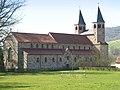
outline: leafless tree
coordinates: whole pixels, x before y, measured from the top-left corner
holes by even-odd
[[[11,33],[11,28],[18,23],[21,19],[18,14],[21,14],[18,12],[21,8],[21,7],[25,6],[25,0],[0,0],[0,44],[4,41],[6,36],[9,35],[10,31]]]

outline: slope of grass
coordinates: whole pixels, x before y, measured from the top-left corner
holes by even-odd
[[[63,72],[57,71],[46,72],[34,73],[25,73],[21,74],[17,73],[0,73],[0,90],[119,90],[120,86],[120,72],[116,71],[87,71],[77,70],[73,72],[67,71]]]
[[[112,41],[108,42],[109,46],[109,48],[110,50],[119,48],[120,50],[120,40],[114,40],[116,41]]]

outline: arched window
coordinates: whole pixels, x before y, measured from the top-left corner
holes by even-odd
[[[77,58],[76,60],[76,56],[74,59],[74,62],[76,62]]]
[[[101,28],[101,24],[98,24],[98,28]]]
[[[85,46],[84,45],[84,50],[86,50]]]
[[[47,43],[46,48],[49,48],[48,44]]]
[[[39,62],[39,57],[38,57],[36,62]]]
[[[89,51],[91,49],[89,46]]]
[[[68,49],[70,49],[70,46],[68,46]]]
[[[59,58],[59,61],[62,62],[62,58]]]
[[[77,26],[76,25],[75,30],[77,30]]]
[[[103,23],[102,28],[104,28],[104,24]]]
[[[67,56],[67,60],[69,60],[69,56]]]
[[[96,24],[94,24],[94,28],[96,28]]]
[[[47,62],[47,57],[45,57],[45,62]]]
[[[8,62],[10,62],[12,58],[12,51],[11,46],[8,50]]]
[[[82,30],[82,28],[83,27],[79,26],[79,30]]]
[[[31,48],[33,48],[33,44],[31,42]]]
[[[75,46],[73,46],[73,49],[75,49]]]
[[[64,50],[64,46],[63,44],[63,48]]]
[[[83,30],[85,30],[85,26],[83,26]]]
[[[52,61],[55,62],[55,60],[56,59],[52,58]]]
[[[45,45],[41,44],[41,48],[45,48],[43,46]]]
[[[38,46],[40,45],[36,44],[36,48],[38,48]]]
[[[54,47],[52,44],[51,48],[53,49]]]

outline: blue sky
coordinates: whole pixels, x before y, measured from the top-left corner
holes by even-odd
[[[92,27],[92,22],[95,22],[97,19],[97,12],[98,4],[97,4],[99,1],[99,6],[101,10],[103,17],[105,21],[106,27],[111,27],[120,26],[120,0],[26,0],[26,5],[23,9],[22,11],[23,13],[23,18],[19,24],[14,29],[14,31],[24,32],[33,33],[45,33],[47,34],[48,32],[69,33],[74,33],[74,24],[78,23],[79,9],[79,5],[82,12],[84,19],[86,23],[87,29],[91,29]]]

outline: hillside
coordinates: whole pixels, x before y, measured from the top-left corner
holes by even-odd
[[[109,56],[112,57],[112,60],[115,60],[118,55],[119,57],[120,53],[120,39],[118,40],[108,42],[109,46]]]
[[[107,43],[108,41],[119,40],[120,38],[120,26],[116,27],[107,27],[105,31],[105,35],[106,37],[105,36]]]
[[[112,41],[108,42],[109,46],[109,50],[116,49],[120,49],[120,40],[114,40],[116,41]]]

